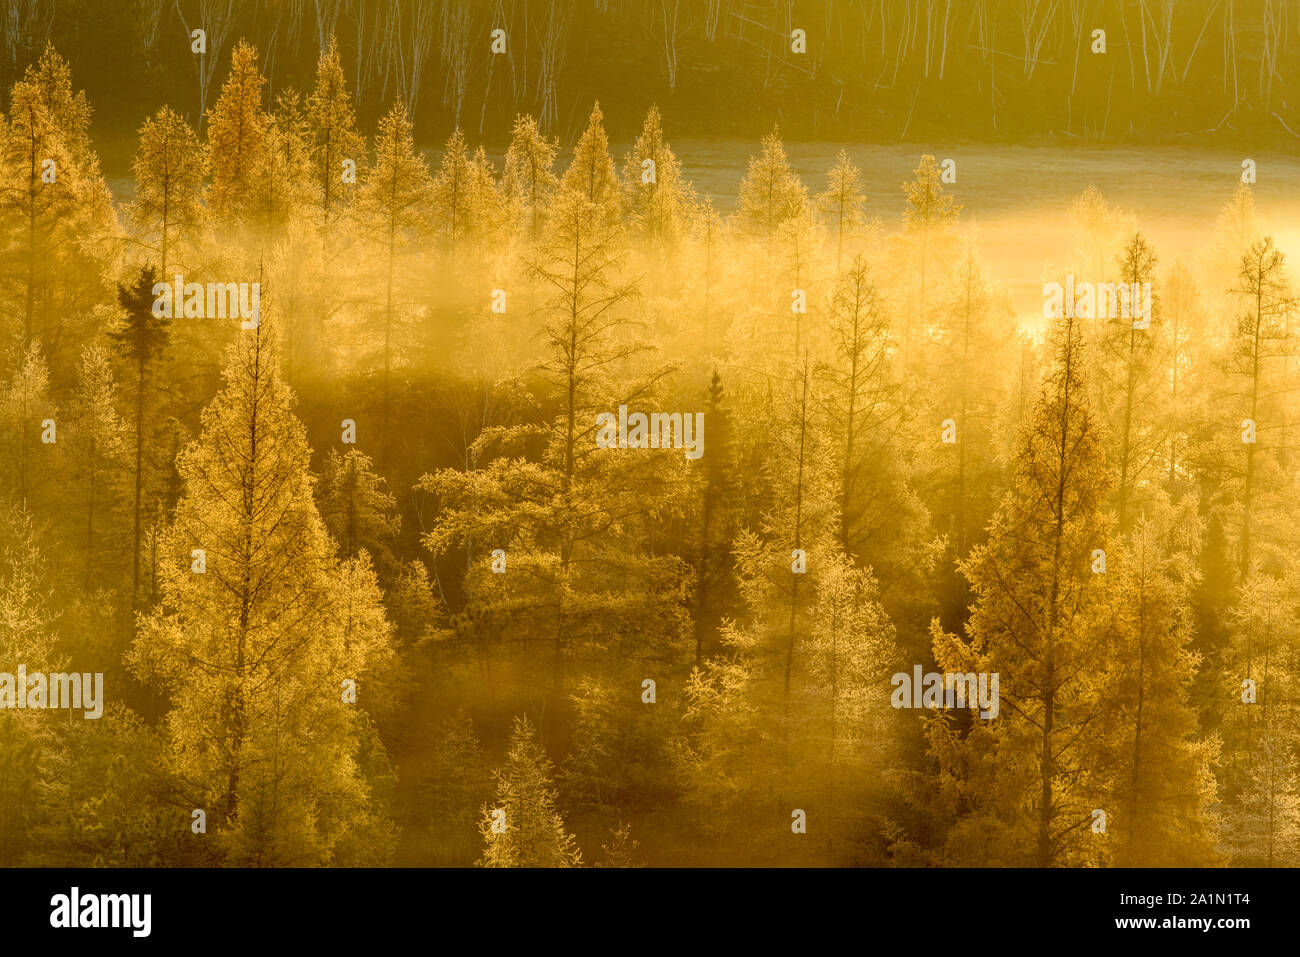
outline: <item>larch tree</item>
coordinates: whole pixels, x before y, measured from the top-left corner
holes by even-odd
[[[1287,363],[1294,350],[1288,325],[1294,304],[1286,271],[1284,255],[1276,248],[1270,236],[1253,243],[1241,259],[1237,290],[1241,306],[1230,334],[1229,373],[1239,387],[1233,390],[1241,413],[1240,432],[1245,458],[1240,497],[1239,574],[1242,579],[1251,573],[1254,555],[1255,512],[1258,507],[1256,483],[1260,460],[1259,437],[1285,436],[1286,412],[1280,401],[1294,388]]]
[[[49,367],[38,344],[33,343],[19,354],[16,367],[4,392],[0,394],[0,425],[3,429],[4,456],[1,474],[19,505],[33,509],[46,498],[49,477],[54,473],[55,457],[62,451],[57,443],[59,414],[51,391]]]
[[[767,254],[771,253],[774,239],[781,224],[803,213],[808,203],[807,190],[789,163],[778,129],[762,138],[760,155],[749,159],[746,177],[741,181],[736,217],[742,229],[751,235],[764,241]]]
[[[934,656],[939,672],[999,674],[1001,703],[995,719],[973,716],[964,732],[947,713],[928,720],[932,751],[940,763],[942,788],[961,813],[948,834],[948,848],[958,861],[1053,866],[1094,858],[1087,846],[1087,831],[1106,777],[1098,759],[1103,747],[1093,733],[1107,705],[1105,676],[1111,665],[1110,592],[1104,567],[1109,525],[1103,508],[1109,484],[1100,428],[1085,395],[1084,356],[1077,323],[1062,317],[1053,328],[1054,364],[1016,453],[1014,483],[989,525],[987,543],[976,546],[961,567],[976,597],[964,639],[932,626]]]
[[[900,429],[907,410],[896,364],[897,339],[890,322],[882,281],[863,254],[856,254],[838,277],[830,302],[826,341],[829,348],[816,368],[819,421],[830,437],[828,453],[836,476],[836,542],[857,563],[874,568],[892,614],[930,601],[922,572],[932,563],[927,542],[929,513],[912,484],[907,446]]]
[[[1176,483],[1189,476],[1188,452],[1191,445],[1194,423],[1204,420],[1202,408],[1207,393],[1206,382],[1209,350],[1207,314],[1200,291],[1188,268],[1180,262],[1172,270],[1165,283],[1162,299],[1163,315],[1167,344],[1163,357],[1168,393],[1166,401],[1168,430],[1167,485],[1172,495]]]
[[[570,180],[554,200],[545,238],[529,267],[547,294],[543,309],[542,362],[535,371],[545,391],[533,401],[537,418],[524,424],[483,428],[471,452],[473,470],[444,469],[426,476],[420,484],[442,507],[424,543],[438,558],[463,548],[481,555],[466,578],[467,602],[457,627],[479,647],[499,641],[508,626],[514,642],[550,650],[538,664],[550,673],[549,719],[564,704],[573,674],[599,661],[633,668],[640,656],[660,656],[683,638],[683,609],[675,593],[685,569],[677,559],[651,554],[646,541],[655,523],[680,510],[682,470],[689,466],[679,450],[599,447],[599,414],[642,403],[653,411],[659,370],[628,379],[623,371],[630,358],[644,351],[627,309],[637,290],[620,275],[625,252],[601,204],[587,200],[583,180]],[[486,550],[504,551],[505,574],[491,572],[493,558]],[[634,608],[639,617],[635,642],[630,630]]]
[[[125,479],[128,473],[129,429],[117,414],[117,394],[108,350],[97,343],[83,350],[79,379],[72,406],[68,431],[70,478],[75,487],[78,505],[76,517],[85,554],[83,588],[89,593],[94,585],[105,583],[107,578],[105,565],[111,563],[118,550],[105,546],[105,540],[111,542]]]
[[[593,205],[604,227],[613,227],[621,224],[623,202],[622,187],[609,151],[608,137],[603,124],[603,115],[597,102],[593,107],[587,126],[574,148],[574,153],[569,166],[561,178],[560,189]]]
[[[496,171],[483,146],[478,146],[474,152],[469,169],[469,194],[470,204],[469,233],[470,247],[477,261],[491,263],[499,253],[498,243],[506,237],[509,225],[508,204],[501,184],[497,178]]]
[[[253,210],[259,192],[257,176],[262,164],[270,118],[264,110],[263,91],[266,81],[258,66],[256,48],[241,40],[232,51],[230,69],[217,101],[207,116],[207,143],[212,181],[208,202],[214,217],[228,224],[243,223]]]
[[[906,198],[903,219],[906,237],[913,243],[915,263],[919,284],[916,311],[922,324],[927,321],[928,292],[931,279],[931,262],[938,258],[937,246],[959,215],[961,207],[943,188],[941,169],[932,155],[924,154],[914,172],[914,179],[901,185]],[[903,328],[903,342],[905,347],[910,342],[914,330],[909,309]]]
[[[322,51],[317,62],[315,86],[305,102],[310,132],[309,150],[311,174],[316,185],[321,223],[326,226],[347,201],[357,177],[348,177],[347,162],[352,161],[354,173],[362,167],[365,157],[365,137],[357,130],[353,99],[347,88],[336,37],[331,36],[328,47]]]
[[[1006,341],[1007,314],[974,247],[967,249],[954,270],[935,319],[936,333],[927,348],[931,357],[929,367],[934,380],[933,409],[926,426],[931,427],[950,418],[956,427],[956,444],[943,450],[954,460],[944,473],[932,479],[938,490],[932,511],[946,521],[939,529],[948,535],[955,559],[963,559],[994,508],[1000,477],[996,452],[996,416],[1003,395],[999,361]],[[965,605],[964,591],[959,604]]]
[[[1222,727],[1224,756],[1220,766],[1221,790],[1228,810],[1224,841],[1234,866],[1295,867],[1300,860],[1300,779],[1294,759],[1300,740],[1294,706],[1298,672],[1295,651],[1289,638],[1296,626],[1294,584],[1286,579],[1256,572],[1243,580],[1230,618],[1231,638],[1225,653],[1219,693],[1229,702]]]
[[[1219,801],[1211,768],[1217,757],[1216,741],[1201,736],[1190,695],[1199,660],[1191,648],[1190,586],[1194,585],[1193,565],[1188,556],[1195,553],[1199,530],[1193,509],[1157,507],[1152,514],[1138,520],[1124,549],[1107,573],[1117,573],[1115,664],[1109,698],[1111,706],[1102,725],[1089,733],[1114,746],[1105,763],[1114,770],[1108,802],[1108,834],[1114,834],[1113,862],[1118,866],[1203,866],[1217,862],[1212,807]]]
[[[326,864],[367,832],[382,849],[384,824],[375,817],[370,784],[359,768],[359,749],[369,721],[347,689],[355,681],[364,700],[363,674],[389,652],[389,632],[373,571],[338,563],[314,503],[305,430],[292,411],[293,396],[280,378],[269,317],[264,309],[258,328],[244,332],[230,348],[224,387],[203,412],[203,432],[178,458],[184,489],[165,541],[161,607],[146,619],[128,659],[137,675],[168,690],[172,706],[166,720],[172,764],[188,802],[209,812],[219,845],[229,863],[260,866]]]
[[[846,151],[841,149],[834,164],[828,172],[826,190],[816,196],[817,205],[822,214],[826,216],[836,238],[836,271],[840,271],[846,238],[852,239],[855,229],[865,222],[864,205],[866,196],[862,191],[860,170],[849,158]]]
[[[485,844],[480,867],[532,867],[561,868],[582,866],[582,857],[573,835],[567,831],[563,818],[556,807],[557,800],[551,778],[551,764],[537,740],[532,726],[526,718],[516,718],[504,766],[494,772],[497,788],[494,807],[484,807],[479,828]]]
[[[338,545],[341,555],[346,558],[355,556],[359,550],[366,549],[381,570],[390,570],[393,563],[390,545],[400,526],[400,517],[396,512],[396,500],[385,488],[385,479],[374,472],[371,458],[360,450],[352,449],[341,456],[337,450],[330,450],[316,493],[322,520]]]
[[[872,464],[879,463],[885,427],[897,414],[892,401],[897,390],[890,366],[892,343],[882,295],[866,259],[859,254],[838,277],[830,308],[831,355],[817,371],[827,384],[823,392],[827,418],[841,448],[836,458],[838,478],[838,540],[845,551],[853,555],[863,544],[863,513],[877,497],[866,489]]]
[[[808,643],[804,694],[807,711],[803,733],[810,746],[805,755],[806,777],[815,793],[809,797],[820,811],[818,817],[837,860],[859,861],[861,852],[852,847],[853,834],[865,817],[879,827],[887,815],[886,787],[880,783],[885,771],[896,764],[897,754],[887,690],[888,677],[901,657],[895,643],[895,628],[880,601],[878,585],[871,569],[858,567],[843,553],[829,555],[819,578]],[[837,852],[837,846],[850,845],[844,852]]]
[[[149,259],[157,261],[157,275],[171,282],[171,268],[185,260],[176,248],[194,247],[204,216],[203,194],[207,158],[197,134],[177,113],[165,106],[145,121],[139,132],[140,143],[132,167],[136,185],[135,196],[127,211],[134,239],[140,243]]]
[[[284,89],[276,96],[274,110],[267,114],[262,146],[257,158],[253,176],[255,190],[248,218],[257,226],[263,250],[286,236],[296,216],[303,210],[319,208],[320,202],[315,196],[316,182],[311,172],[309,154],[310,120],[301,96],[293,89]]]
[[[696,267],[690,274],[696,277],[697,287],[696,297],[701,300],[702,328],[700,339],[700,352],[706,356],[711,355],[717,338],[713,322],[715,287],[723,261],[724,224],[721,215],[714,206],[711,197],[706,197],[704,202],[696,205],[691,218],[690,236],[693,247],[693,261]]]
[[[554,172],[557,143],[541,134],[535,121],[530,115],[516,115],[512,129],[510,143],[506,153],[503,186],[506,198],[520,220],[527,225],[527,238],[534,242],[540,237],[549,201],[559,182]]]
[[[452,257],[456,257],[458,244],[463,242],[470,228],[471,183],[473,158],[462,132],[458,126],[445,144],[439,166],[433,177],[430,197],[432,208],[432,219],[436,235]]]
[[[1112,459],[1118,464],[1119,474],[1116,489],[1116,507],[1120,529],[1129,529],[1131,504],[1139,487],[1161,462],[1157,458],[1165,448],[1164,417],[1164,385],[1160,360],[1163,347],[1163,305],[1153,288],[1148,315],[1137,317],[1137,296],[1125,315],[1122,308],[1105,318],[1100,346],[1104,353],[1098,375],[1108,375],[1111,380],[1104,392],[1113,445]],[[1118,264],[1118,279],[1129,290],[1153,287],[1157,256],[1141,234],[1136,232],[1125,245]]]
[[[366,235],[371,247],[381,254],[379,265],[383,294],[379,316],[382,363],[381,432],[380,458],[382,462],[390,438],[393,374],[402,352],[403,334],[409,308],[404,292],[416,241],[427,233],[428,225],[428,207],[432,181],[426,161],[415,150],[411,125],[403,105],[397,102],[381,120],[375,142],[375,157],[351,209],[354,220]]]
[[[48,566],[39,546],[40,531],[26,507],[19,503],[0,506],[0,655],[4,661],[23,663],[34,673],[61,666],[55,655],[55,636],[47,578]],[[47,713],[40,709],[18,710],[9,705],[0,712],[0,866],[18,866],[39,846],[37,830],[41,822],[41,806],[57,772],[57,742],[53,740]]]
[[[682,177],[681,164],[664,138],[658,106],[652,106],[646,115],[642,128],[624,162],[623,177],[626,193],[626,202],[631,230],[646,236],[653,249],[662,252],[674,245],[685,225],[685,215],[691,204],[690,188]]]
[[[110,197],[89,142],[90,109],[83,92],[73,93],[68,64],[48,44],[42,57],[11,89],[8,122],[0,131],[0,277],[10,296],[9,314],[19,320],[13,332],[23,349],[38,339],[59,381],[74,379],[77,344],[65,361],[64,343],[86,311],[84,303],[94,301],[105,292],[103,277],[118,229]]]

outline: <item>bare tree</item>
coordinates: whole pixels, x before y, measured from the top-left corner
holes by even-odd
[[[197,0],[197,14],[192,28],[181,0],[175,0],[175,7],[187,36],[192,37],[194,30],[203,29],[206,38],[203,53],[193,55],[199,86],[199,106],[196,130],[202,132],[211,86],[220,62],[220,54],[232,29],[235,15],[235,0]]]
[[[54,13],[54,4],[49,0],[6,0],[3,18],[0,22],[0,36],[3,40],[4,64],[8,78],[17,78],[21,67],[38,56],[49,35]]]
[[[658,17],[652,10],[652,21],[658,24],[659,30],[653,34],[663,53],[666,71],[670,90],[675,90],[678,63],[677,40],[684,30],[679,29],[679,20],[680,0],[657,0]]]
[[[459,126],[461,114],[468,85],[471,55],[470,48],[471,4],[468,0],[446,0],[442,6],[441,29],[441,54],[446,77],[442,103],[453,107],[455,125]]]
[[[565,55],[567,28],[573,14],[574,0],[554,0],[548,7],[548,18],[541,39],[541,56],[538,80],[538,94],[542,102],[538,118],[541,130],[549,133],[558,123],[556,83]]]

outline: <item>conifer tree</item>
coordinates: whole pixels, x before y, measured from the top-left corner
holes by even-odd
[[[329,453],[317,492],[321,517],[345,558],[354,556],[364,548],[382,568],[391,566],[392,556],[388,546],[400,527],[400,516],[395,513],[396,499],[385,490],[385,480],[373,471],[371,458],[360,450],[352,449],[342,456],[334,449]]]
[[[948,847],[958,860],[1028,864],[1044,867],[1090,859],[1084,841],[1104,780],[1097,757],[1102,744],[1090,731],[1106,708],[1104,676],[1112,649],[1106,633],[1111,599],[1106,574],[1096,571],[1107,547],[1108,525],[1102,508],[1109,485],[1100,429],[1085,395],[1083,351],[1076,322],[1060,318],[1053,331],[1054,364],[1017,451],[1014,483],[990,524],[987,543],[975,547],[962,567],[976,597],[964,639],[932,626],[935,662],[941,672],[1000,674],[1000,709],[995,720],[972,717],[970,729],[962,733],[945,713],[928,722],[933,752],[940,762],[943,785],[958,807],[970,808],[949,830]]]
[[[1199,661],[1190,649],[1191,633],[1188,592],[1193,580],[1189,555],[1196,547],[1195,516],[1184,509],[1157,508],[1158,518],[1140,518],[1119,562],[1114,680],[1105,722],[1091,734],[1116,744],[1107,763],[1115,768],[1108,833],[1114,835],[1114,863],[1119,866],[1201,866],[1215,862],[1215,827],[1209,809],[1218,801],[1210,766],[1217,756],[1214,742],[1197,736],[1197,719],[1188,697]]]
[[[1231,331],[1229,370],[1239,384],[1235,392],[1245,422],[1240,423],[1245,459],[1240,501],[1239,574],[1244,579],[1252,569],[1257,498],[1256,475],[1260,460],[1260,438],[1276,438],[1285,423],[1285,412],[1280,406],[1281,398],[1293,389],[1287,362],[1293,350],[1288,329],[1290,311],[1294,302],[1285,268],[1285,258],[1268,236],[1252,244],[1241,260],[1237,292],[1242,306]]]
[[[587,126],[574,148],[573,157],[560,182],[560,190],[594,205],[601,227],[610,228],[620,225],[622,210],[622,191],[615,167],[608,150],[608,137],[603,125],[603,115],[597,102],[593,107]]]
[[[293,397],[279,377],[270,318],[264,310],[260,324],[231,345],[224,387],[204,411],[202,434],[181,455],[177,466],[185,486],[163,548],[168,556],[162,567],[163,605],[148,618],[128,660],[138,676],[166,688],[173,706],[167,718],[172,763],[187,801],[206,809],[227,861],[262,866],[328,863],[367,832],[380,850],[389,845],[367,781],[357,768],[366,719],[347,698],[347,681],[357,681],[364,701],[364,673],[387,655],[389,635],[372,572],[337,565],[312,497],[305,429],[292,413]]]
[[[688,464],[680,451],[599,448],[599,413],[616,414],[621,405],[654,402],[653,386],[662,370],[626,380],[620,371],[643,349],[626,308],[638,291],[620,275],[625,252],[601,204],[588,200],[584,181],[567,178],[552,206],[546,236],[529,268],[549,295],[544,305],[543,362],[538,371],[552,412],[522,425],[484,428],[471,450],[472,472],[447,469],[425,476],[420,487],[434,494],[442,509],[424,544],[438,557],[458,548],[505,550],[508,573],[492,574],[490,556],[478,561],[467,579],[468,607],[460,624],[479,640],[492,640],[507,620],[527,630],[527,642],[549,646],[552,714],[563,705],[571,668],[596,658],[597,648],[612,648],[607,661],[626,668],[636,659],[611,652],[633,636],[623,628],[633,607],[644,613],[636,654],[667,654],[661,646],[680,640],[682,608],[670,594],[684,570],[678,561],[649,554],[645,540],[652,519],[680,513],[682,488],[671,483]],[[612,625],[608,609],[621,608]]]
[[[441,610],[440,605],[433,593],[427,569],[422,561],[415,558],[400,568],[395,585],[387,593],[390,616],[394,626],[394,639],[400,645],[405,645],[423,636],[432,623],[438,619]]]
[[[646,235],[654,247],[662,249],[675,242],[684,226],[684,216],[691,203],[689,187],[682,178],[680,163],[664,138],[658,106],[651,106],[645,118],[641,131],[625,159],[623,176],[626,192],[626,205],[631,228]]]
[[[149,379],[168,344],[170,319],[156,316],[153,311],[153,289],[157,276],[152,266],[142,267],[131,285],[119,283],[117,294],[123,317],[122,327],[107,333],[121,355],[132,366],[134,394],[132,398],[134,439],[132,445],[134,456],[134,487],[132,501],[132,604],[138,603],[140,595],[140,565],[143,522],[147,505],[145,500],[146,434],[146,412],[152,405],[151,389],[157,388]]]
[[[746,175],[741,183],[736,216],[742,228],[765,242],[767,253],[771,253],[775,236],[782,223],[803,213],[808,201],[807,190],[789,164],[778,130],[774,128],[772,132],[763,138],[760,156],[750,158]]]
[[[253,209],[259,192],[257,177],[264,160],[269,119],[263,105],[263,91],[266,81],[257,64],[257,50],[250,44],[241,40],[232,51],[230,70],[217,101],[207,116],[207,140],[212,181],[208,202],[213,215],[223,222],[240,224]]]
[[[845,238],[851,238],[854,230],[865,221],[863,207],[865,199],[861,186],[860,170],[849,158],[846,151],[841,149],[834,164],[827,174],[827,189],[816,197],[819,209],[828,219],[836,237],[836,272],[840,270],[843,257]]]
[[[83,91],[73,94],[70,67],[48,44],[41,58],[11,89],[8,124],[0,129],[0,271],[12,297],[8,312],[19,321],[11,332],[24,350],[38,339],[59,381],[75,378],[72,361],[65,363],[63,343],[87,302],[97,301],[104,291],[105,255],[119,232],[110,197],[88,138],[90,111]]]
[[[484,807],[480,831],[484,835],[485,847],[480,865],[486,867],[576,867],[582,864],[581,853],[572,834],[568,833],[561,815],[556,808],[556,796],[551,784],[551,766],[536,738],[531,723],[524,717],[515,719],[505,766],[493,773],[498,784],[494,808]],[[501,821],[505,827],[498,831],[496,821]],[[504,811],[494,818],[493,811]]]
[[[709,423],[710,445],[706,471],[701,481],[699,509],[700,520],[697,549],[695,605],[693,619],[695,634],[695,665],[701,666],[706,652],[713,653],[718,629],[724,616],[727,586],[731,577],[730,544],[737,530],[738,517],[732,501],[738,486],[731,439],[731,416],[720,374],[715,368],[710,381],[705,422]]]
[[[1108,409],[1119,473],[1116,489],[1116,504],[1120,528],[1127,528],[1134,491],[1154,465],[1157,452],[1163,445],[1163,386],[1154,376],[1159,364],[1159,338],[1163,332],[1163,318],[1159,300],[1152,292],[1151,313],[1140,320],[1136,315],[1136,301],[1129,309],[1130,315],[1125,316],[1122,309],[1107,319],[1105,329],[1103,366],[1115,365],[1114,381],[1104,394],[1113,410]],[[1130,290],[1152,284],[1157,260],[1154,252],[1140,233],[1135,233],[1126,244],[1119,263],[1119,279]]]
[[[309,117],[299,94],[290,88],[276,96],[275,109],[266,118],[262,147],[257,158],[254,174],[256,191],[250,214],[251,221],[259,227],[264,242],[281,238],[299,209],[319,207],[313,195],[316,184],[311,174],[309,156]]]
[[[351,191],[351,184],[345,177],[345,161],[352,160],[360,170],[364,161],[365,138],[356,128],[355,111],[352,96],[348,92],[336,38],[331,36],[328,46],[323,50],[317,62],[315,85],[307,100],[306,107],[310,137],[309,146],[311,173],[319,200],[320,221],[326,225],[345,202]]]
[[[29,511],[20,503],[0,507],[0,622],[0,660],[25,664],[31,672],[40,672],[59,664],[54,655],[54,635],[46,578],[48,566],[39,546],[39,531]],[[57,765],[57,751],[44,710],[15,710],[11,704],[0,712],[0,866],[18,866],[35,848],[42,803]]]
[[[539,238],[550,198],[560,181],[553,171],[557,144],[540,133],[536,122],[530,115],[517,115],[512,130],[510,144],[506,154],[503,187],[507,200],[526,224],[528,238],[534,242]]]
[[[1164,322],[1167,332],[1167,347],[1164,355],[1168,393],[1166,409],[1169,426],[1167,482],[1172,495],[1175,483],[1189,471],[1185,458],[1191,442],[1193,424],[1207,395],[1205,383],[1208,364],[1205,360],[1210,350],[1207,333],[1207,317],[1200,291],[1187,268],[1180,262],[1175,266],[1166,282],[1162,299]]]
[[[1300,780],[1294,758],[1300,739],[1293,703],[1297,684],[1295,656],[1287,638],[1296,626],[1295,606],[1289,581],[1257,572],[1242,580],[1236,605],[1229,618],[1232,633],[1229,647],[1225,651],[1221,691],[1229,703],[1222,728],[1225,760],[1221,764],[1222,793],[1229,810],[1224,838],[1233,864],[1240,866],[1295,866],[1300,859]]]
[[[463,134],[458,126],[445,145],[439,167],[432,180],[431,197],[435,232],[452,256],[456,255],[458,242],[463,242],[470,228],[470,201],[473,159]]]
[[[177,114],[165,105],[146,120],[140,130],[140,145],[132,165],[137,191],[128,212],[137,240],[158,264],[157,274],[169,282],[172,275],[170,268],[180,259],[175,247],[194,243],[204,214],[202,199],[206,169],[206,156],[196,132]]]
[[[462,708],[442,721],[435,730],[433,754],[421,777],[419,792],[421,797],[420,818],[428,821],[431,842],[438,862],[453,866],[466,866],[481,856],[483,842],[478,830],[480,806],[491,797],[493,779],[469,714]]]
[[[922,321],[926,321],[931,262],[937,258],[936,244],[940,242],[948,229],[956,220],[961,208],[943,188],[941,171],[933,156],[926,154],[921,157],[913,180],[902,185],[906,200],[903,218],[905,230],[914,243],[916,265],[919,281],[919,295],[917,301],[917,310]],[[914,327],[908,311],[903,330],[904,345],[910,343]]]
[[[117,396],[107,349],[94,343],[83,351],[80,374],[68,430],[69,458],[80,507],[77,517],[85,554],[83,586],[88,593],[94,583],[97,568],[102,581],[104,563],[111,560],[112,551],[104,545],[105,532],[113,529],[117,502],[126,469],[129,432],[116,412]]]
[[[51,394],[49,369],[40,349],[35,342],[19,355],[18,364],[3,396],[0,413],[5,451],[3,466],[6,487],[12,490],[18,504],[33,508],[46,494],[46,480],[53,470],[54,458],[61,451],[57,443],[58,411]],[[47,435],[53,438],[53,442],[44,441]],[[55,430],[50,432],[51,421]]]
[[[692,238],[695,244],[698,281],[702,286],[702,321],[703,327],[700,339],[700,350],[705,355],[711,355],[715,341],[713,317],[713,301],[716,278],[722,258],[722,244],[724,224],[710,197],[706,197],[704,202],[695,206],[691,229]]]
[[[410,123],[403,105],[397,102],[381,120],[375,142],[375,159],[353,205],[354,220],[365,233],[373,249],[379,252],[383,295],[380,318],[382,366],[381,435],[380,457],[382,462],[391,426],[392,382],[394,368],[401,354],[406,308],[404,300],[405,273],[410,263],[412,248],[428,227],[427,207],[431,189],[431,177],[425,160],[415,150]]]
[[[929,513],[912,486],[898,423],[904,412],[904,398],[895,364],[896,340],[887,315],[882,284],[865,257],[857,253],[838,277],[830,305],[827,341],[828,351],[817,368],[819,421],[828,433],[836,490],[836,541],[846,554],[877,572],[891,613],[900,616],[904,609],[920,603],[923,582],[917,572],[930,563],[926,542]]]

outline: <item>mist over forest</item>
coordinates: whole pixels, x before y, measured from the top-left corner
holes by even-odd
[[[7,866],[781,866],[1293,867],[1300,863],[1300,580],[1296,475],[1295,106],[1283,97],[1300,19],[1294,4],[1051,3],[496,3],[71,4],[23,0],[0,31],[8,76],[0,125],[0,864]],[[1118,137],[1135,150],[1190,132],[1212,215],[1193,215],[1178,169],[1138,206],[1067,175],[1016,208],[1017,253],[990,255],[972,211],[985,187],[963,137],[1020,145],[1051,133],[1092,156]],[[679,129],[701,147],[746,137],[732,193],[698,187],[674,144]],[[879,135],[908,153],[863,151]]]

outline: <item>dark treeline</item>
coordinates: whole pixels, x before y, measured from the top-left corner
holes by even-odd
[[[969,236],[940,162],[925,154],[912,170],[858,169],[842,151],[810,185],[792,170],[776,130],[757,143],[729,217],[683,179],[657,107],[646,112],[628,155],[611,157],[602,106],[589,107],[568,165],[531,115],[515,115],[502,167],[457,129],[431,168],[400,99],[371,127],[358,121],[347,58],[329,43],[301,92],[270,91],[257,48],[241,42],[226,56],[202,130],[164,106],[138,124],[131,202],[111,202],[90,134],[90,101],[52,45],[13,83],[0,139],[0,703],[14,672],[104,674],[103,716],[49,709],[44,689],[0,712],[0,864],[237,865],[413,864],[1296,865],[1300,848],[1297,716],[1296,302],[1284,256],[1261,229],[1249,185],[1228,192],[1195,262],[1162,262],[1135,216],[1086,187],[1066,212],[1070,259],[1051,268],[1053,281],[1151,289],[1144,319],[1079,306],[1025,329]],[[891,707],[894,677],[914,670],[1001,676],[999,709]],[[866,209],[865,183],[899,183],[896,205]],[[658,447],[638,447],[639,416],[657,423]]]
[[[168,103],[195,127],[217,93],[222,66],[240,38],[258,46],[271,93],[309,86],[317,57],[333,35],[349,65],[346,76],[364,122],[375,122],[395,96],[403,98],[421,135],[441,141],[457,126],[495,143],[505,142],[517,112],[535,115],[543,132],[569,145],[582,129],[586,113],[577,104],[604,101],[615,139],[631,138],[636,121],[655,102],[674,118],[679,134],[755,137],[778,121],[789,136],[890,142],[954,137],[1010,141],[1052,135],[1076,141],[1152,140],[1213,132],[1225,139],[1255,145],[1293,145],[1300,126],[1296,88],[1300,6],[1295,0],[1076,0],[871,0],[867,2],[712,0],[290,0],[266,4],[233,0],[14,0],[0,28],[0,86],[7,89],[50,40],[74,62],[107,130],[116,130]],[[206,31],[206,55],[191,53],[191,32]],[[504,30],[504,53],[491,52],[494,29]],[[803,52],[794,52],[794,30],[804,31]],[[1105,31],[1104,53],[1096,51],[1095,30]]]

